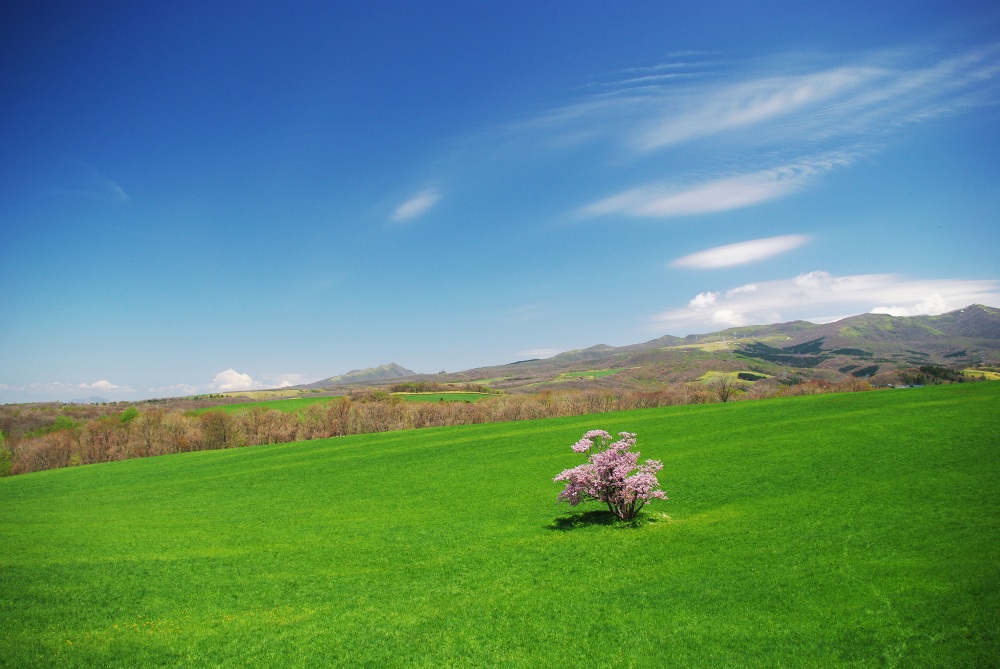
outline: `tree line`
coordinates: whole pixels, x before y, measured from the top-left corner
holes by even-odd
[[[61,405],[36,407],[0,406],[0,476],[73,466],[193,451],[232,448],[407,429],[526,420],[668,406],[830,392],[870,390],[869,383],[854,379],[835,384],[817,380],[787,386],[769,378],[738,387],[734,384],[676,384],[649,391],[626,390],[544,391],[532,394],[500,394],[475,402],[409,402],[380,390],[365,389],[292,413],[258,406],[235,414],[216,409],[200,413],[165,409],[151,403],[127,408]]]

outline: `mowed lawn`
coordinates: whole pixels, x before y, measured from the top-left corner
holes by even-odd
[[[1000,644],[1000,383],[975,384],[646,410],[529,422],[431,429],[170,456],[0,478],[0,666],[34,667],[263,666],[328,667],[963,667],[996,666]],[[569,446],[590,428],[636,431],[643,456],[664,460],[660,479],[671,500],[652,504],[638,527],[609,524],[598,507],[556,506],[556,473],[583,460]]]

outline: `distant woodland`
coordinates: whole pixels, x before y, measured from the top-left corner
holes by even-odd
[[[362,389],[312,405],[296,413],[258,406],[234,414],[218,408],[198,411],[190,400],[96,405],[48,404],[0,406],[0,476],[57,468],[193,451],[231,448],[406,429],[524,420],[686,404],[720,402],[806,394],[871,390],[868,382],[854,378],[835,384],[817,379],[788,386],[767,378],[750,383],[722,377],[712,384],[677,384],[652,391],[594,389],[590,390],[544,391],[533,394],[498,394],[476,402],[409,402],[383,389]]]

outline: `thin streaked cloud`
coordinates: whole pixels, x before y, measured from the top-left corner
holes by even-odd
[[[754,65],[707,60],[670,62],[622,71],[619,78],[587,85],[591,92],[512,127],[511,134],[524,142],[560,153],[602,146],[610,152],[590,165],[596,174],[602,171],[606,184],[634,182],[578,209],[586,216],[669,217],[737,210],[769,202],[816,186],[835,167],[849,167],[860,156],[882,151],[886,138],[904,128],[995,101],[1000,70],[1000,46],[990,45],[938,59],[911,49],[855,55],[849,62],[831,63],[829,57],[790,55]],[[696,144],[702,157],[711,159],[716,175],[698,174],[691,159],[680,159],[670,150],[680,144]],[[511,150],[510,136],[500,143]],[[766,68],[767,77],[755,73]]]
[[[649,218],[664,218],[721,212],[749,207],[787,196],[805,187],[816,177],[838,167],[849,165],[852,159],[848,154],[820,159],[808,159],[764,170],[714,179],[680,189],[663,183],[642,186],[616,194],[585,206],[580,211],[585,216],[597,216],[613,214]]]
[[[423,215],[438,203],[441,198],[440,192],[432,188],[424,190],[413,196],[398,206],[395,210],[392,216],[392,220],[399,222],[404,222],[414,219]]]
[[[669,264],[674,267],[686,267],[700,269],[711,269],[736,266],[764,260],[797,248],[809,242],[810,236],[799,234],[773,237],[719,246],[682,257]]]
[[[641,124],[649,127],[640,127],[632,139],[632,146],[639,151],[655,150],[680,142],[756,125],[796,114],[832,102],[837,98],[850,100],[851,94],[877,83],[885,74],[877,68],[838,68],[829,71],[793,77],[768,78],[730,85],[719,89],[699,90],[679,99],[665,95],[662,100],[665,109],[655,118]]]

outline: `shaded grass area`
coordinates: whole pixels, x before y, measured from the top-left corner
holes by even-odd
[[[529,422],[431,429],[171,456],[23,475],[0,481],[0,666],[163,666],[536,667],[560,664],[604,667],[787,666],[991,666],[997,656],[1000,619],[1000,500],[998,443],[1000,384],[963,384],[918,389],[678,407]],[[581,460],[568,447],[590,428],[636,431],[643,456],[664,460],[660,479],[671,500],[647,507],[642,523],[612,523],[600,506],[556,507],[553,475]]]

